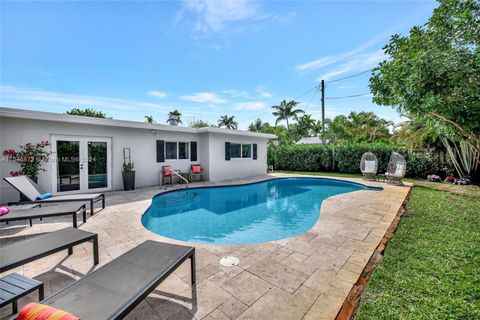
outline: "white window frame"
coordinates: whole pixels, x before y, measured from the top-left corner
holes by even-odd
[[[230,149],[233,143],[234,144],[239,144],[240,146],[240,157],[232,157],[231,148],[230,151],[230,160],[252,160],[253,158],[253,144],[251,143],[242,143],[230,142]],[[250,157],[243,157],[242,155],[242,151],[243,145],[249,145],[250,147]]]
[[[165,142],[164,148],[165,160],[172,161],[191,161],[191,143],[186,141],[165,141]],[[176,158],[167,158],[167,143],[175,143],[176,147]],[[184,159],[180,159],[179,156],[179,145],[180,143],[184,143],[187,144],[187,152],[188,157]]]

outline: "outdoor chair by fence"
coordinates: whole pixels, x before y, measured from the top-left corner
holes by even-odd
[[[47,205],[45,206],[27,209],[18,209],[14,206],[10,207],[9,213],[4,215],[0,216],[0,222],[6,222],[22,220],[29,220],[31,226],[33,225],[32,220],[37,218],[40,219],[48,217],[66,216],[70,215],[72,218],[73,227],[77,228],[78,225],[77,220],[77,214],[81,212],[83,219],[83,223],[87,222],[86,221],[86,204],[82,203],[67,203],[69,204],[57,205]]]
[[[369,152],[365,152],[362,156],[360,164],[360,169],[363,175],[365,180],[371,180],[375,181],[375,178],[377,174],[378,168],[378,162],[377,158],[374,153]]]
[[[194,181],[194,177],[200,177],[202,182],[204,182],[204,170],[202,169],[200,164],[193,164],[195,165],[191,165],[190,174],[190,179],[192,183]]]
[[[34,182],[27,176],[17,176],[15,177],[4,177],[4,180],[8,183],[14,188],[25,196],[29,201],[16,202],[19,203],[43,203],[50,202],[48,203],[61,202],[90,202],[90,207],[91,215],[95,214],[94,213],[94,204],[97,202],[102,201],[102,209],[106,208],[105,207],[105,196],[103,193],[89,194],[79,194],[51,196],[51,197],[43,199],[41,197],[44,193],[40,192],[38,185]]]
[[[393,152],[390,158],[388,166],[387,171],[385,175],[388,181],[387,184],[398,185],[403,185],[401,179],[405,177],[407,165],[405,158],[399,153]]]
[[[14,243],[2,246],[1,250],[0,269],[0,273],[7,271],[14,268],[39,259],[67,249],[69,255],[73,254],[73,247],[82,243],[89,241],[93,242],[94,265],[99,264],[98,238],[97,234],[70,227],[52,232],[36,236],[26,239],[14,242]]]
[[[195,248],[158,242],[149,240],[143,243],[49,297],[40,303],[68,312],[81,319],[122,319],[165,279],[187,259],[191,259],[191,276],[192,286],[195,284]],[[195,300],[195,294],[192,299]]]

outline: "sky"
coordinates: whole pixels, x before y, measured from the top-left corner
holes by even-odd
[[[257,118],[274,123],[270,108],[284,100],[298,99],[299,106],[316,119],[321,119],[320,94],[315,88],[323,78],[326,82],[326,118],[355,111],[373,111],[380,116],[397,123],[403,120],[392,107],[374,105],[368,87],[369,71],[385,58],[382,48],[393,34],[407,34],[412,26],[425,24],[437,4],[432,1],[203,1],[0,1],[0,106],[62,113],[74,107],[99,109],[115,119],[144,121],[144,115],[152,115],[158,123],[165,123],[168,112],[177,109],[182,113],[183,124],[200,119],[215,124],[222,114],[234,115],[240,129],[245,129]],[[330,99],[358,94],[366,94],[357,97],[337,99]],[[362,73],[364,74],[340,81],[332,81]]]

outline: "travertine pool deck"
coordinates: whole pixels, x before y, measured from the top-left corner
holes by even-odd
[[[203,319],[207,320],[252,319],[334,319],[341,307],[343,302],[404,202],[410,187],[398,187],[376,182],[366,182],[359,179],[341,179],[382,187],[383,191],[364,190],[333,196],[322,202],[320,218],[314,227],[302,235],[273,242],[249,245],[214,245],[196,244],[197,274],[196,301],[192,301],[189,265],[187,261],[134,310],[125,319]],[[143,227],[140,218],[151,202],[152,197],[162,191],[158,187],[125,192],[111,192],[106,194],[107,207],[88,219],[79,229],[98,233],[100,249],[100,266],[148,239],[173,243],[188,244],[156,235]],[[26,276],[35,278],[45,283],[45,295],[48,296],[93,270],[92,247],[90,243],[74,248],[74,254],[70,256],[63,252],[33,262],[5,273],[17,272]],[[1,245],[35,235],[71,226],[71,217],[61,217],[34,221],[33,227],[22,221],[0,226]],[[233,267],[223,267],[218,262],[223,255],[233,255],[240,258],[240,265]],[[263,180],[286,175],[276,174],[226,183],[236,184]],[[38,298],[35,292],[19,301],[19,307]],[[2,318],[8,319],[11,309],[9,305],[1,309]]]

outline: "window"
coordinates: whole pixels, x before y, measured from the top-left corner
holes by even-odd
[[[177,143],[175,142],[166,142],[165,146],[166,150],[165,155],[166,153],[166,159],[177,159]]]
[[[165,159],[170,160],[178,160],[176,159],[184,160],[189,159],[189,143],[187,142],[166,142],[165,145]]]
[[[189,159],[189,143],[185,142],[179,142],[178,145],[179,155],[179,159]]]
[[[230,146],[230,157],[233,158],[251,158],[252,146],[251,144],[245,144],[231,143]]]

